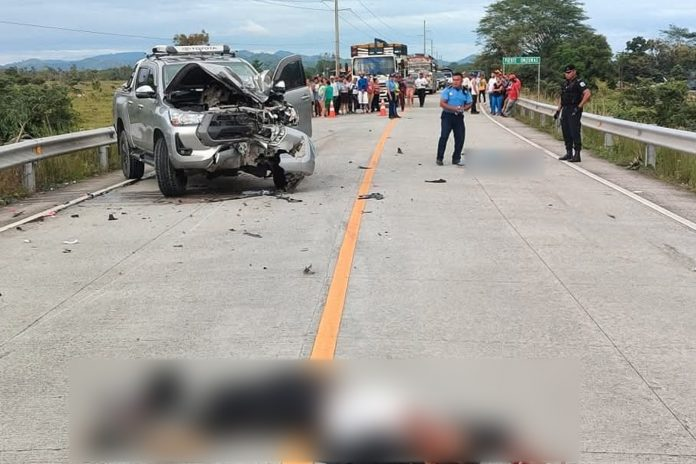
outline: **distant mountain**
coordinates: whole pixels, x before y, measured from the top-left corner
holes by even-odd
[[[33,68],[37,70],[52,68],[62,70],[69,70],[73,65],[80,70],[100,70],[114,68],[124,66],[133,66],[137,61],[145,56],[145,52],[126,52],[113,54],[100,55],[79,60],[52,60],[30,59],[1,66],[0,69],[14,67],[25,69],[29,69]],[[294,53],[282,50],[272,53],[258,53],[245,50],[241,50],[237,52],[238,56],[250,62],[257,60],[264,64],[264,67],[273,68],[282,59]],[[322,55],[311,55],[313,56],[302,55],[304,66],[314,66],[318,60],[322,59]]]
[[[452,63],[456,63],[458,65],[463,65],[470,64],[475,62],[478,56],[479,55],[473,54]]]

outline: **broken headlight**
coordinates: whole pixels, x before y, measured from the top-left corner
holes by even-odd
[[[183,111],[176,109],[169,109],[169,115],[170,121],[173,126],[180,126],[197,125],[203,120],[204,113],[193,112]]]

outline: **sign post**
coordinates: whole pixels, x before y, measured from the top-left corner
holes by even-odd
[[[537,73],[537,101],[540,97],[540,68],[541,58],[537,56],[518,56],[516,57],[503,57],[502,61],[503,67],[503,72],[505,72],[505,65],[537,65],[538,68]]]

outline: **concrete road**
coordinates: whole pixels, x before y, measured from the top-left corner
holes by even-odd
[[[154,180],[146,180],[66,210],[54,217],[0,234],[0,462],[68,462],[67,415],[67,366],[74,358],[306,358],[311,354],[320,321],[330,308],[343,317],[335,342],[337,358],[507,357],[520,358],[572,358],[581,360],[581,463],[696,463],[696,232],[552,158],[510,134],[485,115],[467,115],[466,168],[434,165],[439,120],[435,97],[428,97],[426,108],[413,108],[395,123],[370,114],[315,120],[315,140],[321,156],[316,174],[305,180],[290,201],[270,196],[243,197],[244,191],[270,189],[272,182],[248,177],[194,182],[192,194],[180,200],[161,198]],[[689,217],[694,196],[663,185],[650,184],[596,159],[583,164],[620,184],[640,183],[645,191],[654,186],[653,199]],[[328,306],[327,294],[338,285],[334,273],[340,249],[347,253],[345,299]],[[553,151],[559,148],[555,140],[505,120],[507,125]],[[361,186],[385,197],[355,202]],[[358,234],[345,234],[346,226],[356,226],[356,210],[360,220]],[[378,160],[375,170],[360,169]],[[310,263],[315,275],[302,272]],[[363,175],[373,176],[368,186]]]

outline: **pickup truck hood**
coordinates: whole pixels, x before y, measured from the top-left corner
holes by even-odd
[[[185,65],[176,73],[165,90],[167,94],[181,88],[189,88],[199,83],[201,79],[201,73],[205,73],[234,93],[241,93],[261,103],[266,102],[269,97],[258,88],[259,83],[254,80],[254,82],[245,83],[238,75],[225,66],[211,63],[200,62],[202,63],[190,63]]]

